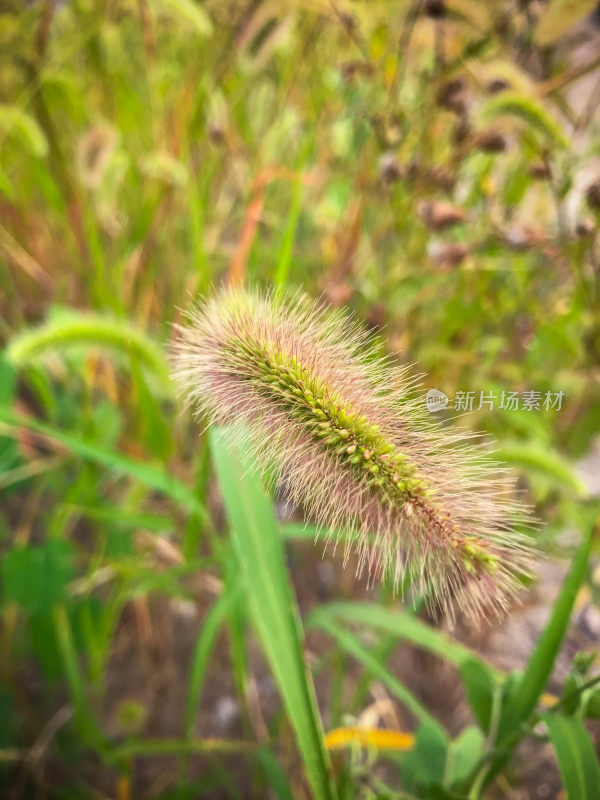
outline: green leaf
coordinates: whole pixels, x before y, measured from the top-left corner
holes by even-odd
[[[541,716],[548,730],[556,755],[564,787],[570,800],[597,800],[600,796],[600,770],[597,757],[590,737],[582,722],[578,718],[550,712]]]
[[[144,441],[152,454],[162,462],[166,461],[173,449],[172,431],[170,426],[171,420],[165,417],[163,405],[149,386],[135,359],[132,358],[132,371],[137,392],[137,404],[139,411],[139,419]]]
[[[217,635],[232,603],[237,598],[237,592],[229,591],[222,594],[207,613],[202,623],[201,630],[195,645],[190,672],[185,709],[185,736],[190,737],[193,732],[193,725],[199,702],[209,660],[214,647]]]
[[[522,676],[518,676],[513,673],[503,687],[503,706],[496,738],[496,753],[482,782],[483,786],[488,785],[509,760],[510,756],[521,736],[521,727],[528,719],[534,710],[551,674],[565,635],[578,591],[586,573],[590,554],[593,529],[591,525],[582,544],[574,557],[569,571],[552,609],[549,620],[544,629]]]
[[[250,462],[247,451],[233,445],[222,433],[211,431],[211,445],[216,471],[231,526],[231,539],[238,559],[240,572],[245,584],[251,615],[267,659],[280,691],[302,755],[309,780],[316,798],[331,799],[336,797],[328,755],[325,749],[323,730],[317,707],[314,687],[304,659],[302,647],[303,635],[297,607],[288,578],[281,536],[271,504],[264,492],[257,472]]]
[[[9,406],[12,402],[15,394],[16,380],[16,374],[14,368],[5,356],[4,353],[0,353],[0,405],[4,405]]]
[[[0,407],[5,406],[10,407],[13,401],[15,395],[16,381],[16,374],[14,368],[8,361],[3,353],[0,353]],[[14,468],[23,461],[18,451],[17,443],[12,439],[0,435],[0,473],[5,473]]]
[[[546,686],[565,635],[578,591],[586,573],[591,545],[591,531],[585,535],[583,543],[575,556],[552,610],[550,618],[544,630],[521,678],[501,718],[498,736],[499,743],[508,736],[523,722],[530,716]]]
[[[494,704],[495,697],[500,691],[500,684],[495,680],[492,672],[478,660],[470,658],[460,664],[459,670],[466,692],[469,705],[481,727],[484,732],[489,732]]]
[[[482,755],[484,746],[484,737],[481,731],[476,726],[469,726],[463,730],[457,738],[451,743],[448,751],[446,769],[446,783],[452,786],[465,781],[475,769]]]
[[[585,698],[583,703],[585,719],[600,719],[600,689],[596,689],[596,690],[585,693]]]
[[[424,723],[419,726],[416,735],[414,748],[405,755],[402,760],[402,770],[403,780],[408,790],[415,791],[435,785],[442,786],[444,782],[449,743],[445,736],[440,735],[439,726],[433,726],[428,723]]]
[[[296,166],[297,175],[293,183],[291,202],[286,225],[278,255],[274,278],[275,285],[279,287],[284,286],[287,280],[292,257],[293,246],[301,205],[303,184],[302,183],[303,172],[312,144],[312,136],[307,136],[302,146]]]
[[[572,715],[576,713],[582,705],[587,706],[591,692],[585,689],[587,675],[597,657],[597,652],[587,653],[580,650],[574,657],[568,674],[563,685],[560,701],[560,708],[561,712],[568,715]]]
[[[64,597],[66,593],[66,588],[73,576],[73,554],[68,542],[61,540],[51,540],[40,546],[15,548],[6,554],[2,560],[2,586],[4,603],[15,603],[29,614],[47,610]]]

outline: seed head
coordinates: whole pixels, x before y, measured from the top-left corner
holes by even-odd
[[[317,524],[331,532],[346,531],[359,534],[346,540],[345,558],[351,547],[357,547],[359,571],[366,570],[371,580],[390,574],[398,585],[407,571],[419,590],[427,592],[433,604],[452,613],[456,607],[472,617],[504,609],[530,562],[527,540],[515,531],[526,515],[510,498],[510,485],[471,434],[443,429],[431,420],[423,402],[413,398],[415,383],[407,367],[396,367],[376,356],[376,345],[363,329],[341,313],[298,295],[288,297],[251,290],[227,288],[192,311],[173,348],[175,376],[197,413],[210,423],[221,425],[244,421],[253,438],[258,465],[265,475],[275,472],[278,486]]]

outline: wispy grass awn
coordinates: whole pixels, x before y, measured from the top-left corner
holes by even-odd
[[[277,485],[321,527],[359,532],[357,543],[345,545],[357,547],[359,568],[375,579],[389,574],[399,583],[408,569],[420,590],[427,592],[433,603],[450,612],[456,607],[472,617],[503,609],[519,585],[519,576],[528,570],[530,551],[527,539],[516,531],[527,517],[522,507],[511,498],[511,485],[470,432],[443,429],[429,417],[422,401],[412,397],[415,382],[408,368],[395,366],[375,354],[375,344],[368,334],[344,315],[299,295],[263,294],[257,290],[224,289],[190,313],[188,325],[179,328],[173,351],[175,377],[200,416],[220,426],[242,421],[249,425],[259,465],[266,475],[275,467]]]

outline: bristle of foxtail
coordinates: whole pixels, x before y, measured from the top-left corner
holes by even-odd
[[[357,547],[359,570],[376,579],[390,574],[398,586],[407,570],[420,591],[446,612],[460,611],[475,619],[504,611],[531,565],[530,541],[517,531],[527,522],[527,511],[512,499],[512,484],[469,432],[443,430],[413,396],[415,382],[407,368],[400,368],[377,356],[375,342],[345,315],[299,295],[264,294],[257,290],[224,289],[192,311],[186,325],[178,328],[172,354],[175,377],[184,395],[204,421],[222,426],[243,421],[251,432],[258,464],[265,474],[275,464],[278,486],[318,525],[329,530],[355,532],[345,547]]]

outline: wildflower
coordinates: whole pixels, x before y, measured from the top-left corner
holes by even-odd
[[[527,569],[529,550],[525,540],[513,529],[525,515],[510,499],[506,478],[497,476],[470,433],[442,431],[431,419],[423,403],[411,397],[415,382],[405,367],[396,367],[375,355],[375,345],[366,332],[338,310],[327,309],[303,296],[264,295],[255,290],[226,289],[191,312],[188,325],[179,328],[173,354],[176,378],[198,413],[210,423],[221,425],[244,421],[251,433],[259,469],[266,475],[273,475],[292,503],[304,508],[307,516],[330,531],[357,532],[345,549],[357,546],[359,571],[367,570],[370,580],[389,574],[399,584],[407,571],[420,590],[428,592],[432,603],[452,612],[454,605],[476,619],[488,607],[500,612],[519,585],[519,575]]]

